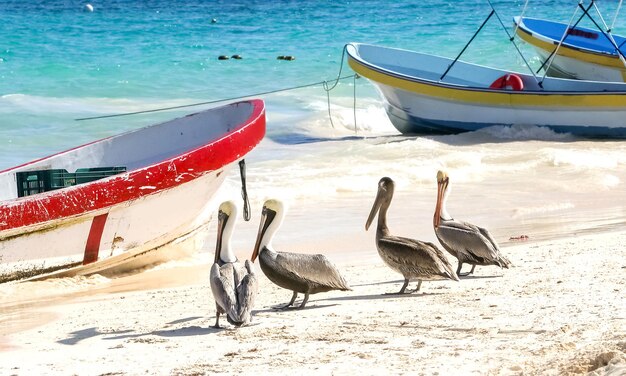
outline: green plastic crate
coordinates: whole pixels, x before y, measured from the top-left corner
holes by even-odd
[[[99,167],[95,168],[84,168],[78,169],[73,174],[64,169],[54,169],[17,172],[16,177],[18,197],[22,197],[63,188],[79,184],[87,183],[121,173],[126,172],[126,167]]]

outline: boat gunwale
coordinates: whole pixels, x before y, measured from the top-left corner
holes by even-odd
[[[346,50],[350,61],[354,61],[362,65],[366,68],[373,70],[381,74],[393,77],[398,79],[431,86],[454,90],[494,94],[500,96],[518,95],[521,96],[538,95],[543,96],[553,96],[557,95],[566,96],[599,96],[622,95],[626,95],[626,83],[612,82],[611,86],[623,86],[625,90],[581,91],[575,91],[537,90],[525,89],[521,91],[503,91],[499,89],[492,89],[488,87],[467,86],[445,82],[441,82],[409,75],[391,70],[381,66],[371,63],[363,57],[359,52],[357,46],[362,45],[387,50],[404,52],[417,55],[433,57],[446,61],[452,62],[454,59],[432,54],[427,54],[409,50],[359,43],[349,43],[356,51],[356,55],[351,54],[348,48]],[[466,65],[496,72],[500,72],[504,74],[516,74],[530,79],[534,79],[530,75],[513,71],[507,71],[459,60],[455,64]],[[568,80],[552,77],[546,77],[545,80],[558,82],[560,80]],[[596,82],[600,84],[605,82],[588,80],[585,82]]]
[[[561,23],[535,18],[514,16],[514,23],[518,25],[518,29],[535,38],[554,45],[558,45],[561,44],[561,47],[565,47],[577,51],[591,54],[606,58],[615,59],[619,59],[618,53],[614,52],[596,50],[585,47],[574,45],[564,40],[563,43],[538,31],[533,31],[524,23],[524,19],[535,20],[557,24],[561,24]],[[576,28],[584,31],[597,32],[592,29],[577,26]],[[623,66],[620,61],[621,66]],[[561,25],[568,26],[563,24]],[[520,19],[520,21],[516,20]]]
[[[99,180],[33,195],[8,199],[0,202],[0,240],[12,237],[21,232],[33,232],[49,223],[64,219],[73,220],[83,215],[105,211],[114,206],[181,185],[213,171],[218,171],[240,158],[251,150],[261,141],[265,134],[265,103],[259,99],[251,99],[205,110],[209,112],[213,110],[249,103],[252,107],[250,115],[229,131],[212,139],[201,145],[188,149],[157,162]],[[200,112],[97,140],[4,170],[0,173],[7,173],[44,160],[100,142],[201,113]],[[89,203],[78,208],[76,202],[83,202],[87,200]],[[199,171],[189,167],[200,167]],[[129,186],[128,182],[133,182],[133,186]],[[220,158],[212,158],[217,154]],[[150,183],[156,183],[153,187]]]

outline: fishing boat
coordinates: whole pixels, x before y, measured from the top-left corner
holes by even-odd
[[[226,105],[96,141],[17,166],[0,172],[0,282],[40,275],[44,277],[55,276],[102,274],[116,268],[116,272],[152,264],[193,252],[203,239],[215,205],[215,197],[229,170],[259,143],[265,135],[265,106],[263,100],[249,100]]]
[[[567,24],[540,19],[524,17],[514,17],[514,22],[516,26],[516,34],[523,40],[534,47],[539,56],[545,61],[552,59],[546,66],[548,74],[559,77],[589,80],[626,82],[626,61],[623,57],[626,53],[626,38],[621,36],[577,26],[573,27]]]
[[[399,49],[359,43],[351,43],[345,46],[349,65],[356,73],[369,79],[377,88],[384,100],[387,114],[394,126],[402,133],[458,133],[498,125],[531,125],[548,127],[558,132],[566,132],[587,137],[626,138],[626,83],[585,81],[546,77],[541,81],[534,75],[493,68],[438,56]]]

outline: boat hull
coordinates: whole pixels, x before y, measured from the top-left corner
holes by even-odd
[[[588,137],[626,138],[626,93],[624,84],[606,84],[611,90],[601,90],[601,83],[583,83],[585,90],[581,91],[565,90],[538,90],[531,87],[522,91],[496,90],[490,89],[489,85],[493,80],[508,72],[459,62],[459,69],[451,79],[460,82],[465,68],[471,77],[484,81],[483,86],[451,84],[409,75],[409,69],[390,64],[389,68],[368,60],[359,54],[362,45],[348,45],[349,66],[357,73],[371,80],[377,88],[385,102],[386,111],[393,125],[402,133],[458,133],[498,125],[522,125],[545,126],[559,132],[566,132]],[[432,66],[433,62],[439,64],[443,73],[452,60],[413,53],[408,51],[365,45],[366,52],[382,59],[388,53],[390,61],[400,62],[411,61],[418,65],[421,59],[435,59],[423,65]],[[575,86],[578,81],[549,78],[544,83],[545,87]],[[527,85],[531,82],[533,76],[521,75]]]
[[[488,105],[480,102],[469,102],[435,98],[424,95],[419,95],[375,82],[385,101],[385,110],[394,127],[403,134],[454,134],[482,129],[487,127],[498,126],[529,125],[547,127],[557,132],[574,134],[579,136],[593,138],[626,138],[626,126],[620,120],[620,116],[626,116],[626,111],[620,114],[610,110],[591,111],[587,110],[576,111],[564,108],[560,110],[553,107],[546,108],[538,107],[517,107]],[[612,126],[606,126],[607,119],[611,119]]]
[[[72,268],[71,275],[91,274],[96,270],[102,272],[101,268],[83,267],[92,263],[85,262],[86,253],[85,249],[89,238],[94,236],[95,231],[99,232],[100,243],[91,257],[100,262],[108,258],[117,256],[117,262],[107,266],[110,272],[118,272],[126,270],[130,267],[125,265],[122,270],[112,268],[139,255],[146,257],[141,263],[141,267],[188,255],[196,249],[201,248],[206,234],[203,230],[211,220],[211,213],[219,204],[214,201],[215,195],[232,165],[228,165],[218,171],[207,174],[181,186],[112,206],[100,211],[92,212],[68,218],[61,218],[50,222],[44,227],[4,239],[0,244],[0,252],[3,256],[2,268],[0,272],[7,280],[9,276],[28,276],[39,274],[37,271]],[[172,249],[168,252],[163,252],[157,257],[147,255],[153,250],[170,245],[176,239],[191,235],[196,236],[195,245],[188,249]],[[106,216],[100,229],[93,229],[95,221]],[[63,270],[63,274],[67,275],[68,271]]]
[[[217,193],[227,175],[240,160],[261,141],[265,133],[265,109],[262,101],[252,101],[242,105],[248,118],[221,116],[225,124],[203,124],[203,119],[196,120],[193,115],[178,120],[158,133],[165,133],[164,146],[176,141],[167,132],[173,128],[175,134],[193,133],[192,137],[188,137],[191,147],[124,173],[89,183],[0,202],[0,281],[20,279],[44,273],[46,278],[51,276],[116,273],[183,256],[201,248],[213,212],[219,203],[215,202]],[[31,163],[35,167],[48,164],[55,158],[73,160],[72,154],[81,148],[97,150],[100,143],[110,144],[118,142],[125,148],[123,140],[137,135],[123,136],[119,139],[107,139]],[[16,170],[28,169],[30,163],[1,173],[5,178]],[[155,132],[145,131],[138,134],[145,141],[153,137]],[[211,139],[199,143],[195,139],[203,132]],[[204,129],[206,127],[224,127],[222,133]],[[234,107],[220,111],[237,111]]]

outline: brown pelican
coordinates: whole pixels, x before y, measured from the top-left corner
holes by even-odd
[[[455,220],[448,214],[446,207],[446,203],[449,192],[449,177],[444,171],[438,171],[437,176],[438,190],[436,206],[433,219],[434,231],[443,248],[458,259],[458,267],[456,273],[460,276],[465,276],[473,273],[476,265],[497,265],[508,269],[511,265],[510,261],[500,254],[499,248],[496,242],[487,230],[466,222]],[[467,273],[461,274],[462,263],[467,263],[472,265],[471,271]]]
[[[250,261],[246,260],[244,266],[239,263],[230,246],[230,242],[238,211],[237,206],[231,201],[227,201],[220,204],[218,215],[218,230],[215,257],[210,273],[210,285],[216,304],[216,318],[215,327],[219,329],[219,320],[220,314],[226,313],[228,322],[237,327],[250,323],[251,313],[258,288],[258,281]]]
[[[313,255],[274,251],[272,244],[272,238],[282,222],[284,211],[283,205],[279,200],[271,199],[264,203],[258,235],[251,259],[253,263],[257,257],[262,270],[269,280],[280,287],[293,291],[293,295],[290,301],[284,308],[291,306],[295,301],[298,293],[306,294],[299,308],[304,308],[311,294],[333,290],[352,290],[333,264],[323,255],[319,254]]]
[[[368,230],[374,218],[378,212],[378,222],[376,236],[376,243],[379,255],[390,268],[404,276],[404,283],[398,294],[404,293],[410,281],[417,279],[418,283],[417,288],[411,292],[419,291],[423,280],[450,279],[459,281],[450,264],[442,251],[432,243],[391,235],[387,226],[386,216],[394,193],[394,180],[384,176],[379,182],[377,195],[364,229]]]

